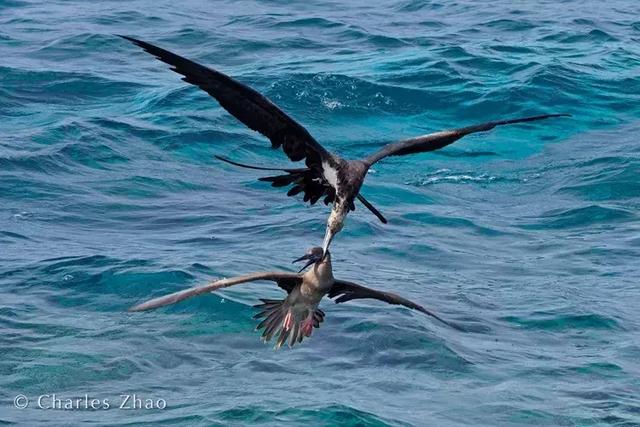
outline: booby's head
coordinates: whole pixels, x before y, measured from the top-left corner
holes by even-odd
[[[308,249],[305,255],[293,261],[293,263],[299,262],[307,259],[307,263],[300,269],[300,273],[309,266],[313,264],[323,262],[321,263],[330,262],[330,254],[328,251],[325,253],[322,247],[314,247],[309,249]]]

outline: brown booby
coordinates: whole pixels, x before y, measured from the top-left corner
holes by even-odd
[[[390,304],[401,305],[428,315],[456,329],[460,328],[446,321],[422,306],[393,293],[375,290],[355,283],[333,278],[331,259],[329,251],[323,258],[323,248],[315,247],[295,261],[309,260],[302,270],[313,263],[313,266],[304,273],[270,272],[255,273],[216,281],[209,284],[184,290],[150,300],[128,309],[133,312],[149,310],[176,303],[191,297],[247,282],[258,281],[273,281],[288,294],[284,300],[261,299],[262,304],[254,306],[260,310],[253,318],[262,320],[257,326],[257,330],[263,329],[262,338],[266,343],[277,334],[276,348],[280,348],[288,339],[289,347],[302,341],[304,337],[309,337],[314,327],[318,328],[326,315],[318,306],[325,295],[339,303],[365,298],[376,299]]]

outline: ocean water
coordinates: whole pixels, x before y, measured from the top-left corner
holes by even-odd
[[[399,426],[640,425],[640,7],[636,1],[451,2],[411,0],[375,1],[50,1],[0,0],[0,425],[306,425]],[[410,297],[464,328],[460,332],[406,309],[366,300],[341,305],[325,300],[326,323],[299,347],[277,351],[259,341],[251,306],[261,298],[282,297],[276,286],[257,282],[148,313],[128,314],[125,309],[148,298],[223,277],[263,270],[293,270],[291,260],[321,242],[329,209],[323,205],[309,207],[256,179],[264,174],[220,164],[213,154],[262,165],[291,165],[263,137],[246,129],[202,92],[179,80],[165,65],[113,34],[129,34],[215,67],[259,89],[304,125],[322,144],[346,157],[356,158],[392,140],[498,118],[553,112],[570,112],[574,117],[505,128],[465,138],[439,152],[387,159],[372,169],[361,192],[390,219],[386,226],[359,207],[332,246],[335,276]],[[110,409],[39,409],[37,399],[49,407],[54,394],[61,400],[86,397],[110,402]],[[167,404],[164,409],[118,409],[124,394]],[[26,410],[13,405],[19,394],[29,400]]]

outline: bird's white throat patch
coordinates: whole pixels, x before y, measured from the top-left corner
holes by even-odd
[[[338,171],[334,168],[327,162],[326,161],[322,163],[323,170],[323,174],[328,183],[337,191],[338,189]]]

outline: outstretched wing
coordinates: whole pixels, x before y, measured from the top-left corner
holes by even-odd
[[[372,164],[386,157],[391,156],[403,155],[426,152],[437,150],[446,146],[469,134],[491,130],[497,126],[528,122],[546,119],[556,117],[570,117],[570,114],[547,114],[541,115],[507,120],[493,121],[456,129],[437,132],[388,144],[365,160],[368,164]]]
[[[393,293],[375,290],[355,283],[341,280],[335,280],[334,284],[328,294],[329,298],[335,298],[335,303],[342,303],[356,299],[376,299],[394,305],[401,305],[411,309],[416,310],[435,318],[441,322],[457,329],[459,328],[443,319],[437,315],[420,305]]]
[[[231,114],[248,127],[262,134],[270,139],[273,148],[281,148],[292,161],[305,160],[307,166],[322,172],[322,162],[333,164],[332,155],[319,144],[309,133],[306,129],[290,117],[263,95],[251,88],[214,69],[203,66],[185,58],[146,42],[127,36],[119,36],[134,43],[153,55],[158,59],[170,65],[172,70],[184,76],[182,80],[197,86],[213,97]]]
[[[334,202],[336,194],[335,190],[319,172],[314,169],[306,168],[299,168],[293,169],[264,167],[245,164],[233,161],[218,155],[214,155],[217,159],[232,165],[244,168],[257,170],[285,172],[284,175],[271,176],[259,178],[260,181],[270,182],[274,188],[291,186],[286,195],[293,196],[303,192],[303,201],[314,205],[319,199],[323,198],[325,205],[327,205]],[[359,193],[356,198],[368,209],[383,223],[387,223],[386,218],[369,202]]]
[[[129,311],[135,312],[138,311],[144,311],[176,303],[188,298],[239,284],[253,281],[266,280],[276,282],[281,288],[290,293],[296,285],[300,284],[302,280],[301,275],[292,273],[276,272],[267,272],[263,273],[256,273],[227,279],[223,279],[201,286],[191,288],[153,299],[130,308]]]

